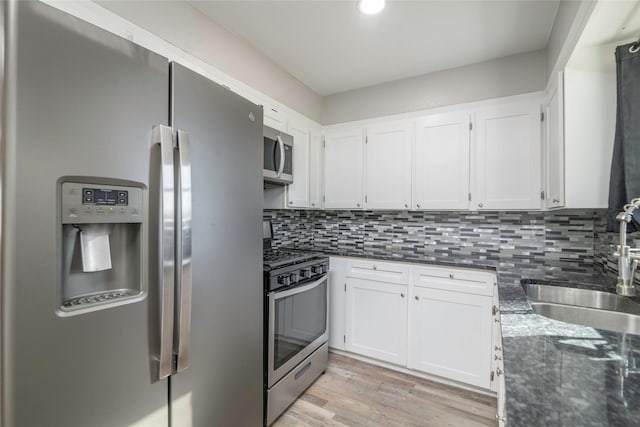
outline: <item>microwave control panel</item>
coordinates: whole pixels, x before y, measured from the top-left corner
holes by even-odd
[[[61,202],[62,212],[62,224],[103,223],[138,223],[142,222],[143,189],[136,187],[132,187],[71,182],[63,182],[62,187]]]

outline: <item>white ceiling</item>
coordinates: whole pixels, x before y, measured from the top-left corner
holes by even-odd
[[[558,0],[462,1],[401,1],[387,0],[387,6],[380,15],[370,16],[362,15],[357,12],[355,0],[329,1],[325,0],[253,1],[207,1],[199,0],[190,2],[218,23],[242,37],[320,95],[326,95],[502,57],[545,48],[558,6]]]

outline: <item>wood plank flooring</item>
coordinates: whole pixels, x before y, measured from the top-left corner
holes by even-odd
[[[495,398],[429,381],[373,365],[340,355],[330,353],[329,366],[327,373],[320,377],[273,425],[274,427],[375,426],[396,427],[423,426],[452,426],[459,427],[498,426],[495,418],[497,403]]]

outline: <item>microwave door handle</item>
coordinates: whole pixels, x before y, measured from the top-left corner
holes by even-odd
[[[178,285],[177,320],[178,324],[176,328],[177,334],[176,338],[177,358],[176,373],[185,370],[188,366],[190,343],[191,317],[192,291],[192,206],[191,179],[191,163],[189,137],[187,132],[177,130],[177,142],[179,154],[180,168],[179,174],[180,180],[179,196],[180,200],[180,229],[178,243],[178,258],[176,263],[178,267]]]
[[[160,345],[158,378],[162,379],[172,374],[173,345],[174,297],[175,275],[175,238],[174,233],[175,229],[174,166],[174,150],[173,133],[171,128],[163,125],[157,125],[152,128],[152,146],[160,145],[160,200],[161,204],[160,229],[160,235],[158,240],[160,261],[159,282],[159,297]]]
[[[278,143],[280,151],[280,164],[278,168],[277,177],[280,178],[284,170],[285,162],[285,152],[284,143],[280,135],[276,136]]]

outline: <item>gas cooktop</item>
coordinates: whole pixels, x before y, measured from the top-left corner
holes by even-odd
[[[264,270],[266,271],[290,265],[302,263],[323,257],[322,253],[308,252],[284,249],[265,249],[263,255],[263,260]]]

